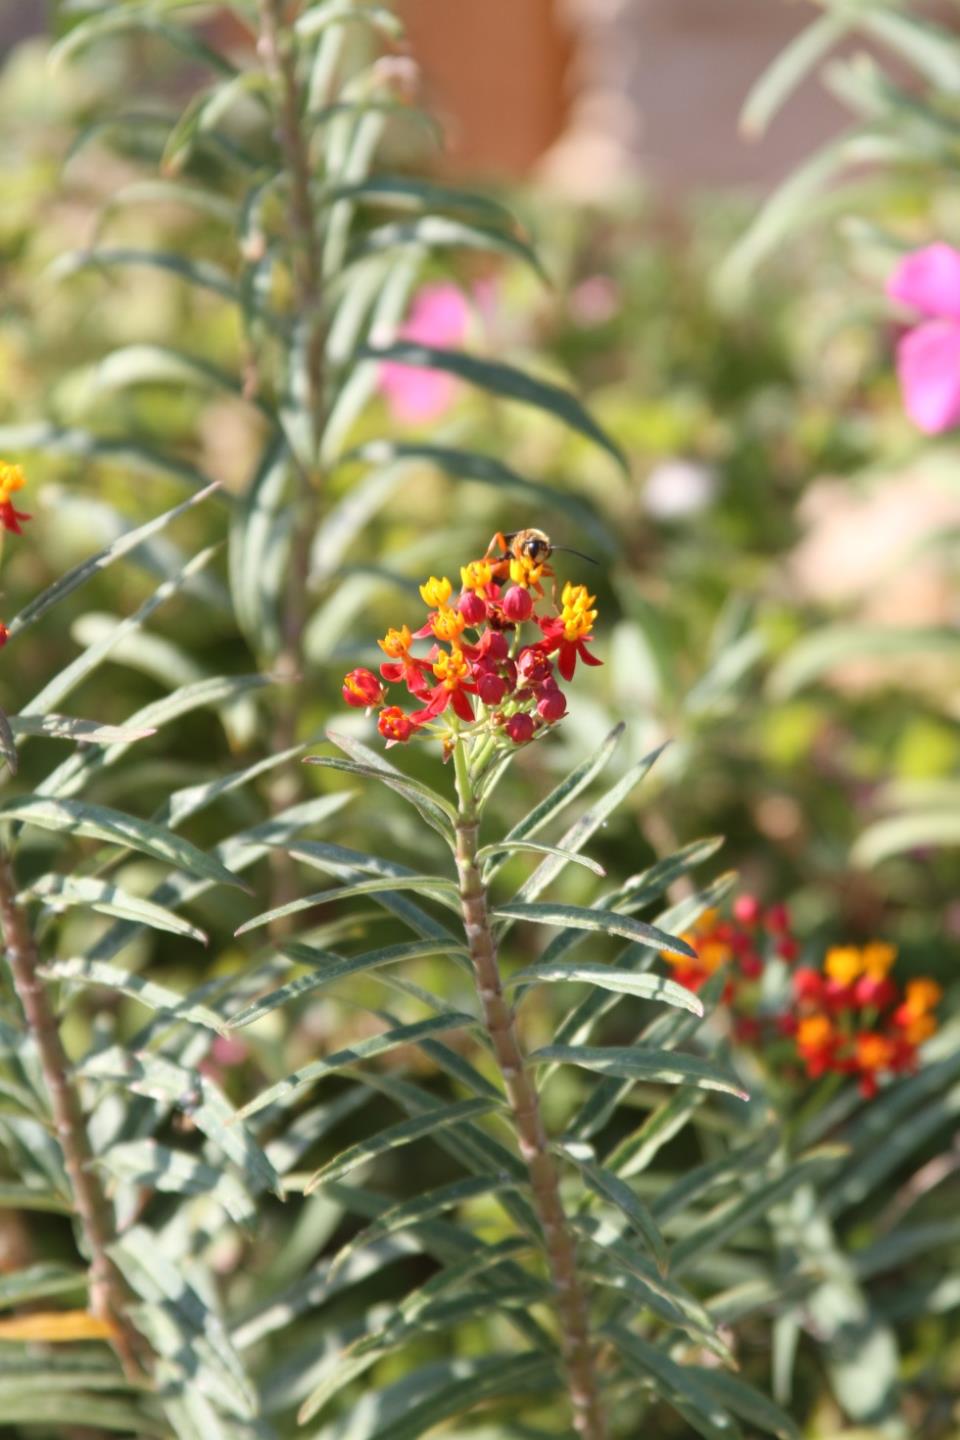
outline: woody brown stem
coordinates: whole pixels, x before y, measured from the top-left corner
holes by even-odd
[[[479,817],[461,741],[455,753],[459,802],[456,855],[462,916],[484,1020],[511,1109],[520,1154],[527,1167],[535,1210],[543,1233],[545,1253],[554,1289],[554,1304],[575,1428],[584,1440],[604,1440],[608,1432],[597,1372],[595,1348],[590,1337],[587,1297],[579,1273],[573,1235],[561,1201],[558,1172],[544,1128],[538,1095],[519,1041],[514,1015],[503,994],[495,942],[490,923],[486,890],[477,861]]]
[[[127,1315],[130,1296],[123,1278],[108,1253],[116,1237],[113,1212],[100,1183],[82,1109],[47,988],[38,973],[39,958],[35,940],[18,900],[10,858],[0,849],[0,928],[14,986],[37,1050],[50,1101],[51,1111],[72,1193],[74,1211],[88,1251],[90,1312],[111,1326],[112,1343],[128,1379],[138,1381],[144,1378],[142,1362],[146,1349],[144,1342]]]
[[[284,0],[260,0],[258,50],[266,71],[272,81],[277,103],[277,136],[289,182],[289,208],[295,324],[303,332],[302,402],[308,421],[309,457],[299,457],[299,505],[293,533],[279,652],[274,671],[289,686],[279,699],[273,742],[278,750],[295,745],[299,711],[297,682],[303,669],[303,634],[309,610],[309,569],[321,481],[320,450],[326,414],[322,262],[311,191],[311,164],[309,144],[304,126],[305,96],[298,71],[295,43]],[[272,857],[274,905],[284,904],[296,895],[296,868],[288,856],[279,851]],[[275,813],[296,802],[302,787],[297,769],[286,768],[270,785],[270,804]],[[292,363],[287,387],[292,388]]]

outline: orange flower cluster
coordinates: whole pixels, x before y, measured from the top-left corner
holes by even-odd
[[[874,941],[863,947],[845,946],[829,949],[821,970],[799,967],[792,977],[795,1021],[794,1035],[797,1052],[811,1078],[833,1073],[856,1076],[862,1093],[869,1098],[877,1093],[879,1076],[915,1071],[918,1048],[938,1027],[933,1013],[943,994],[940,986],[929,977],[908,981],[902,990],[889,975],[898,954],[892,945]]]
[[[809,1079],[831,1073],[855,1077],[865,1098],[876,1095],[880,1078],[913,1071],[917,1065],[918,1047],[936,1031],[934,1011],[942,996],[941,986],[929,978],[910,980],[902,989],[891,976],[897,953],[893,946],[876,940],[860,947],[850,945],[830,948],[820,969],[799,965],[789,977],[789,1004],[772,1009],[760,983],[769,964],[777,960],[793,964],[800,952],[787,909],[782,904],[764,909],[754,897],[744,894],[735,901],[730,919],[723,919],[716,910],[708,910],[683,938],[696,950],[696,959],[663,953],[678,982],[697,992],[722,966],[727,976],[722,997],[732,1016],[734,1033],[739,1042],[762,1048],[789,1043]]]
[[[739,999],[744,982],[752,982],[761,979],[767,957],[775,955],[788,962],[795,960],[799,952],[798,944],[790,932],[790,919],[786,906],[776,905],[764,909],[755,897],[742,894],[734,903],[730,920],[722,919],[718,910],[710,909],[699,918],[692,930],[681,937],[696,951],[696,959],[663,952],[663,957],[674,971],[674,980],[696,992],[722,966],[730,967],[723,998],[728,1005]]]
[[[12,497],[24,487],[26,481],[21,467],[4,461],[0,461],[0,542],[5,531],[18,535],[22,533],[22,524],[30,520],[31,516],[16,509]],[[0,647],[6,644],[9,634],[6,626],[0,620]]]
[[[379,708],[378,729],[389,745],[408,741],[419,733],[441,734],[448,749],[454,733],[483,734],[516,746],[532,740],[566,715],[567,703],[554,669],[563,681],[572,680],[578,659],[589,665],[600,665],[588,648],[596,615],[595,600],[583,585],[565,584],[559,597],[545,600],[541,579],[553,573],[543,561],[522,553],[501,557],[487,555],[462,567],[459,594],[447,577],[431,577],[419,590],[428,611],[425,623],[413,633],[407,624],[391,629],[377,642],[384,655],[379,675],[360,667],[344,677],[342,692],[345,703],[356,708]],[[402,685],[418,704],[412,712],[387,701],[388,693],[385,683]],[[525,624],[540,632],[536,640],[523,641]],[[417,640],[430,642],[422,655],[413,652]]]

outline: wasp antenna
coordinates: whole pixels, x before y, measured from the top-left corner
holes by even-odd
[[[551,550],[572,554],[591,563],[595,564],[599,563],[595,558],[590,556],[571,547],[567,547],[558,545],[553,545]]]

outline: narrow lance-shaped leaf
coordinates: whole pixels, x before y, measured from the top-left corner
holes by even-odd
[[[350,1147],[313,1174],[305,1188],[305,1193],[310,1193],[329,1180],[339,1180],[359,1166],[391,1150],[429,1136],[441,1129],[472,1121],[496,1108],[496,1101],[476,1099],[445,1104],[426,1114],[412,1117],[382,1130],[375,1135]]]
[[[51,873],[37,878],[22,894],[27,897],[39,899],[56,911],[72,906],[86,906],[96,912],[135,922],[151,928],[177,934],[205,944],[207,939],[205,933],[167,908],[128,892],[112,882],[86,876]]]
[[[219,1016],[206,1006],[190,1003],[187,998],[168,988],[103,962],[79,958],[55,960],[41,968],[47,979],[67,982],[102,986],[135,999],[151,1009],[168,1012],[171,1016],[224,1033],[226,1028]]]
[[[561,1153],[576,1165],[586,1184],[594,1193],[614,1206],[648,1245],[662,1274],[666,1273],[668,1265],[667,1247],[656,1221],[646,1205],[625,1181],[597,1163],[591,1147],[569,1143],[560,1147]]]
[[[248,887],[217,859],[165,828],[109,808],[69,799],[52,799],[40,796],[24,796],[0,804],[0,819],[14,820],[64,834],[96,839],[142,852],[188,874],[243,889]]]
[[[495,457],[479,452],[417,441],[400,441],[377,439],[365,443],[341,456],[338,463],[346,465],[356,461],[379,467],[389,466],[405,460],[433,465],[452,478],[483,485],[517,495],[534,507],[537,512],[562,515],[570,521],[575,533],[607,556],[615,551],[615,543],[608,529],[594,509],[578,496],[541,481],[529,480]]]
[[[524,920],[539,924],[588,930],[603,934],[619,936],[647,946],[696,959],[695,953],[685,941],[653,926],[621,913],[578,906],[544,903],[529,904],[512,903],[495,907],[494,917]]]
[[[750,1098],[735,1077],[719,1066],[700,1057],[681,1052],[647,1051],[638,1046],[609,1046],[603,1047],[552,1045],[536,1050],[530,1059],[537,1064],[556,1062],[570,1064],[603,1074],[642,1081],[687,1085],[724,1092],[743,1100]]]
[[[195,493],[186,501],[143,525],[128,531],[99,553],[67,572],[27,605],[9,624],[8,644],[30,625],[34,623],[54,605],[67,596],[93,576],[136,548],[177,518],[208,498],[219,489],[219,481]]]
[[[238,936],[292,914],[331,902],[368,894],[408,890],[442,900],[445,896],[450,902],[451,908],[455,908],[453,902],[457,892],[455,882],[428,875],[417,875],[403,878],[380,878],[362,881],[350,886],[332,887],[327,890],[314,893],[263,913],[244,923],[234,932]]]
[[[396,341],[389,345],[360,347],[358,358],[438,370],[451,374],[497,396],[530,405],[554,417],[597,445],[613,458],[621,469],[627,470],[627,461],[621,449],[590,415],[576,395],[555,383],[536,378],[515,367],[460,352],[433,347],[410,341]]]
[[[591,782],[595,776],[604,768],[624,733],[625,725],[621,722],[607,735],[597,750],[578,766],[519,822],[509,831],[506,840],[528,839],[571,803]],[[487,864],[492,876],[500,863],[495,856],[491,856]]]
[[[551,961],[540,960],[513,974],[506,982],[507,987],[522,986],[526,989],[542,983],[558,982],[584,983],[614,992],[659,1001],[688,1011],[697,1016],[703,1016],[703,1007],[695,994],[684,986],[658,975],[641,973],[598,962],[584,962],[559,960]]]
[[[259,1094],[239,1112],[241,1118],[248,1117],[273,1104],[286,1101],[310,1084],[329,1075],[402,1046],[416,1045],[428,1037],[476,1024],[475,1018],[454,1013],[440,1015],[416,1022],[395,1027],[375,1036],[366,1037],[296,1071]]]

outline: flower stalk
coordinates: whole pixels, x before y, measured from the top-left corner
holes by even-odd
[[[587,1297],[577,1266],[576,1246],[560,1195],[558,1172],[543,1123],[537,1091],[519,1041],[513,1010],[504,997],[495,942],[490,922],[486,888],[477,862],[480,813],[464,740],[458,738],[454,750],[458,806],[456,858],[463,923],[484,1020],[511,1110],[520,1154],[528,1170],[534,1206],[543,1233],[545,1252],[555,1293],[555,1308],[575,1430],[586,1440],[604,1440],[608,1432],[598,1376],[596,1350],[590,1335]]]
[[[128,1381],[144,1381],[145,1342],[133,1326],[128,1313],[130,1297],[126,1284],[109,1253],[116,1237],[113,1213],[95,1169],[95,1159],[76,1087],[73,1081],[48,989],[38,973],[39,958],[35,940],[17,898],[12,866],[8,855],[0,849],[0,930],[14,986],[36,1047],[49,1097],[54,1123],[72,1193],[74,1212],[84,1238],[89,1257],[89,1313],[109,1326],[112,1343]]]

